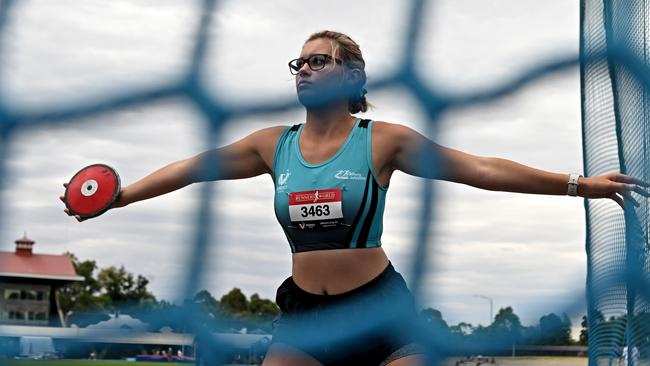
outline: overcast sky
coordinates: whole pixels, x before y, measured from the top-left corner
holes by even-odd
[[[130,271],[148,276],[156,298],[176,299],[187,270],[200,184],[158,198],[141,202],[80,224],[64,214],[58,196],[63,193],[62,183],[87,164],[103,162],[116,168],[125,186],[169,163],[204,151],[205,120],[190,102],[180,98],[131,108],[54,127],[20,130],[12,140],[7,165],[10,175],[3,180],[1,250],[13,251],[13,242],[26,230],[38,253],[74,252],[80,259],[95,259],[100,267],[124,265]],[[439,308],[449,323],[487,324],[489,305],[476,293],[494,298],[495,308],[511,305],[528,326],[550,311],[560,313],[584,294],[586,267],[583,198],[493,192],[446,182],[436,182],[435,214],[431,224],[429,270],[421,305]],[[5,35],[1,67],[2,92],[17,109],[40,109],[159,83],[182,74],[187,66],[200,11],[196,1],[50,1],[20,1]],[[377,80],[397,67],[407,15],[406,1],[256,1],[226,1],[217,6],[204,81],[217,96],[233,102],[295,97],[295,88],[286,63],[299,55],[304,40],[315,31],[330,29],[345,32],[359,43],[366,61],[368,80]],[[516,75],[539,62],[578,51],[579,3],[562,0],[448,0],[432,2],[424,9],[425,26],[416,59],[419,74],[427,83],[459,93],[483,88]],[[448,112],[441,120],[435,142],[476,155],[500,157],[556,173],[582,172],[579,72],[576,68],[537,82],[513,96],[485,106]],[[210,183],[217,195],[213,205],[217,217],[202,285],[218,297],[233,287],[274,299],[276,288],[291,272],[290,248],[273,213],[273,186],[269,175],[245,180]],[[414,244],[422,180],[396,171],[388,191],[382,245],[397,268],[408,279]],[[402,88],[369,90],[367,97],[377,108],[358,116],[408,125],[424,133],[426,118],[416,100]],[[217,146],[228,143],[266,126],[304,122],[304,108],[283,113],[231,120]]]

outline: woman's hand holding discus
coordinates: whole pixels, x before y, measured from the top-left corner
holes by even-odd
[[[119,175],[110,167],[104,164],[92,164],[77,172],[69,182],[62,185],[66,188],[64,195],[59,197],[66,205],[64,212],[70,216],[73,216],[80,222],[92,217],[98,216],[111,209],[127,206],[132,203],[166,194],[196,182],[205,181],[204,177],[197,173],[201,168],[206,155],[214,154],[212,151],[194,157],[173,162],[159,169],[125,188],[121,188]],[[246,170],[243,174],[250,172]]]
[[[122,199],[122,193],[124,192],[124,188],[121,188],[120,193],[117,198],[111,205],[108,210],[115,208],[123,207],[127,205],[126,204]],[[82,217],[79,215],[73,215],[68,208],[65,208],[64,211],[67,215],[72,216],[73,216],[80,222],[87,220],[92,217]],[[65,203],[65,200],[64,195],[62,195],[58,197],[61,201]],[[63,183],[64,188],[68,188],[68,183]]]
[[[63,211],[70,216],[75,216],[79,222],[92,217],[98,216],[110,209],[122,205],[119,201],[122,192],[119,175],[110,166],[103,164],[92,164],[82,169],[75,174],[68,183],[63,183],[65,190],[64,195],[59,197],[67,207]]]
[[[610,198],[616,202],[625,210],[625,204],[622,197],[628,198],[637,208],[641,204],[632,196],[631,192],[635,192],[645,197],[650,197],[650,193],[642,187],[649,187],[649,183],[637,178],[617,172],[612,172],[600,176],[584,177],[579,178],[577,195],[587,198]]]

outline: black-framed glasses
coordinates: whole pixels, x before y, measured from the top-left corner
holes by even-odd
[[[317,71],[323,69],[328,62],[328,61],[333,59],[333,57],[327,54],[314,54],[309,57],[305,59],[303,58],[299,58],[292,60],[288,63],[290,71],[293,75],[297,75],[299,71],[306,62],[312,71]],[[336,59],[336,63],[341,64],[342,60]]]

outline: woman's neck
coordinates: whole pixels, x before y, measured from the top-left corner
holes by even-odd
[[[347,109],[347,105],[341,106],[330,106],[326,108],[321,108],[317,109],[313,108],[307,110],[306,122],[302,134],[305,134],[310,137],[326,138],[336,136],[340,134],[348,134],[350,129],[356,118],[350,115]]]

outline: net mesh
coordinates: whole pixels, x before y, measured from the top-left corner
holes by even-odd
[[[581,2],[581,63],[577,56],[559,57],[532,67],[514,78],[484,89],[461,94],[450,94],[430,86],[417,75],[413,61],[422,32],[425,0],[411,0],[409,4],[400,68],[392,73],[375,78],[366,88],[373,90],[402,86],[416,98],[429,116],[424,134],[430,137],[435,136],[437,119],[443,111],[491,102],[513,93],[543,77],[580,64],[583,87],[583,142],[585,175],[596,175],[617,170],[648,180],[646,165],[647,87],[650,74],[645,66],[647,59],[647,8],[645,1],[633,0],[622,2],[587,0]],[[587,219],[589,345],[590,365],[611,364],[626,344],[637,347],[644,358],[650,351],[650,341],[646,319],[649,306],[647,299],[648,280],[647,241],[648,206],[645,200],[639,207],[625,213],[602,200],[585,200]],[[189,67],[182,78],[164,81],[152,87],[124,90],[95,99],[59,105],[48,110],[17,110],[0,96],[0,177],[5,178],[8,142],[16,131],[43,125],[54,125],[104,113],[179,97],[189,100],[208,122],[205,144],[212,147],[224,125],[235,118],[286,111],[300,106],[293,100],[239,104],[225,104],[219,95],[209,92],[201,82],[211,24],[216,11],[217,0],[204,0]],[[214,193],[207,183],[200,190],[201,199],[196,214],[191,259],[182,297],[189,298],[198,290],[197,285],[206,265],[208,243],[212,245],[209,234],[214,218],[210,211],[215,200]],[[413,324],[407,331],[416,336],[425,347],[428,364],[438,364],[448,356],[507,349],[514,340],[497,334],[479,345],[451,343],[445,336]],[[416,244],[409,276],[413,281],[408,285],[417,299],[422,290],[428,254],[431,250],[430,224],[433,214],[434,185],[424,179],[420,210],[416,218],[419,224],[414,240]],[[195,312],[188,309],[182,313],[171,315],[186,323],[198,341],[202,364],[213,364],[223,361],[223,350],[233,345],[211,333]],[[330,342],[345,342],[377,330],[359,325],[331,334],[322,334],[312,327],[301,336],[305,346]],[[17,1],[1,0],[0,5],[0,34],[7,27]],[[218,161],[205,161],[204,170],[218,169]],[[353,319],[367,325],[378,321],[362,322],[363,315]],[[429,160],[419,162],[429,167],[434,166]],[[0,38],[0,58],[2,54],[2,38]],[[355,323],[343,314],[345,320]]]
[[[581,49],[583,60],[581,67],[582,90],[584,173],[591,176],[617,171],[647,180],[648,109],[647,80],[647,22],[649,10],[645,1],[629,1],[623,2],[582,0]],[[590,365],[610,365],[623,356],[631,360],[644,360],[649,356],[650,338],[648,290],[648,202],[642,199],[639,207],[622,211],[597,200],[585,200],[587,223],[588,276],[587,280]],[[631,202],[626,199],[626,204],[632,208]]]

